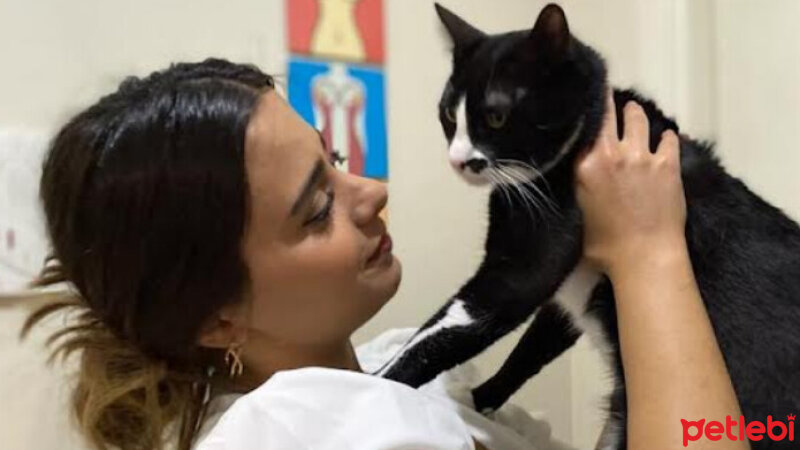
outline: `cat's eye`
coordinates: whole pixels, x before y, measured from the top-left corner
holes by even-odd
[[[506,122],[507,118],[507,114],[498,112],[491,112],[486,115],[486,119],[488,124],[491,128],[498,129],[502,127]]]
[[[445,107],[444,110],[444,114],[447,119],[448,120],[453,123],[457,122],[455,110],[451,107]]]

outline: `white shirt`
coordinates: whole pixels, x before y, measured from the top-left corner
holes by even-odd
[[[321,368],[305,368],[277,373],[260,387],[235,401],[208,436],[199,446],[198,450],[262,449],[285,450],[317,449],[322,450],[347,449],[367,449],[374,450],[407,449],[473,450],[472,438],[464,422],[451,410],[422,393],[402,384],[358,372]]]
[[[393,381],[358,372],[314,367],[278,372],[258,388],[242,396],[227,396],[220,401],[232,403],[209,432],[199,440],[195,450],[342,450],[474,450],[474,438],[492,450],[537,450],[570,448],[550,439],[550,428],[545,422],[535,419],[514,405],[507,405],[497,412],[496,421],[488,419],[455,400],[460,397],[464,404],[475,378],[474,369],[466,365],[441,377],[418,390]],[[391,330],[357,350],[360,363],[368,371],[374,370],[405,342],[414,330]],[[517,429],[498,423],[502,419]]]

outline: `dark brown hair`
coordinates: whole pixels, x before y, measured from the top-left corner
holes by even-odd
[[[177,431],[178,448],[189,449],[203,418],[209,387],[214,385],[213,371],[224,373],[219,352],[199,347],[196,342],[201,325],[223,306],[241,300],[249,282],[240,247],[246,221],[248,200],[244,153],[246,128],[261,92],[274,86],[272,78],[253,67],[210,58],[200,63],[180,63],[143,78],[128,78],[113,92],[70,120],[55,136],[44,161],[40,189],[48,232],[52,245],[52,259],[35,284],[42,287],[66,281],[72,292],[32,313],[22,330],[23,337],[40,319],[65,308],[75,312],[69,325],[50,336],[54,356],[80,353],[80,370],[72,404],[83,432],[98,448],[147,449],[164,447],[169,430]]]

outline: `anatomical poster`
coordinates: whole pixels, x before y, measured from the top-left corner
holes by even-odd
[[[310,124],[321,132],[330,150],[338,152],[344,159],[339,168],[351,173],[384,180],[388,179],[385,79],[383,65],[385,59],[382,0],[287,0],[287,14],[290,57],[288,72],[288,95],[290,104]]]

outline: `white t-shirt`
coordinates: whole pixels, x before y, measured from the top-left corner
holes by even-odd
[[[231,450],[236,449],[259,450],[435,450],[474,450],[473,438],[492,450],[538,450],[571,448],[551,439],[549,426],[544,422],[533,418],[521,409],[510,404],[498,410],[496,420],[489,420],[463,403],[473,383],[473,369],[467,365],[445,374],[418,390],[396,382],[359,372],[315,367],[278,372],[258,388],[242,396],[229,396],[219,399],[222,404],[231,402],[214,426],[212,416],[207,427],[214,427],[197,442],[196,450]],[[391,330],[356,351],[364,370],[372,371],[391,355],[412,334],[414,330]]]
[[[322,368],[305,368],[276,373],[268,382],[234,402],[207,437],[197,446],[198,450],[219,450],[242,449],[263,450],[340,449],[367,449],[374,450],[409,449],[473,450],[472,438],[466,426],[456,413],[424,394],[404,385],[369,375],[350,371]]]

